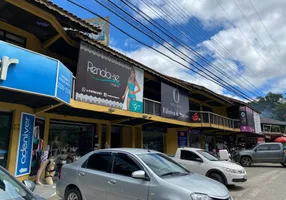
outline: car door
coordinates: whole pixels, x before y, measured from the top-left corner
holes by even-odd
[[[109,176],[107,181],[108,185],[107,190],[107,200],[148,200],[148,194],[150,182],[149,180],[134,179],[131,176],[132,173],[139,170],[143,170],[143,168],[139,162],[135,158],[128,154],[124,153],[117,153],[113,155],[113,161],[112,172]]]
[[[284,154],[282,150],[280,145],[278,144],[269,144],[269,154],[268,152],[269,158],[266,159],[270,160],[267,162],[276,163],[282,163],[284,158]]]
[[[263,144],[261,145],[260,145],[255,149],[254,150],[252,157],[253,162],[258,163],[268,162],[270,161],[266,158],[269,158],[269,145],[267,144]]]
[[[111,160],[112,156],[110,152],[99,152],[91,155],[88,159],[78,170],[78,174],[77,174],[79,186],[84,200],[106,200],[106,192],[108,177],[111,166]]]
[[[198,173],[204,175],[206,174],[206,170],[204,166],[205,164],[200,156],[194,152],[187,150],[181,150],[180,163],[188,169],[193,172]]]

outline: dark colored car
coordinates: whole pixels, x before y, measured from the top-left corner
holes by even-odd
[[[46,200],[33,194],[33,192],[35,189],[35,185],[32,181],[28,180],[24,180],[23,183],[20,182],[12,175],[6,170],[2,167],[0,165],[0,199],[3,200]]]

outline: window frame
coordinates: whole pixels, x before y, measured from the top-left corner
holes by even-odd
[[[270,150],[269,145],[265,144],[261,144],[263,145],[259,145],[256,149],[257,152],[265,151],[269,151]],[[259,150],[260,146],[261,147],[264,146],[268,147],[268,149],[263,150]]]
[[[134,157],[134,156],[128,153],[124,152],[114,152],[113,154],[112,152],[111,164],[110,173],[116,175],[130,178],[134,178],[132,176],[128,176],[121,174],[115,173],[113,172],[114,168],[114,163],[116,155],[121,154],[122,154],[129,157],[139,168],[139,170],[141,170],[145,172],[147,178],[149,178],[149,176],[145,169],[144,168]]]
[[[112,152],[96,152],[92,154],[87,158],[87,160],[81,165],[81,169],[82,168],[86,169],[100,172],[111,173],[111,166],[112,162],[111,164],[113,157]],[[109,154],[110,156],[110,158],[107,165],[107,169],[106,171],[102,170],[94,169],[88,167],[88,162],[91,156],[92,158],[92,156],[96,154]]]
[[[202,157],[197,154],[191,151],[181,149],[180,159],[183,160],[195,162],[199,162],[200,161],[187,159],[182,158],[182,152],[187,152],[194,155],[199,158],[203,161],[203,159],[201,158]]]
[[[27,38],[20,36],[16,34],[10,32],[3,29],[0,29],[1,32],[3,32],[3,35],[0,35],[0,40],[1,40],[8,43],[19,46],[20,47],[26,48],[27,42]],[[12,34],[10,35],[20,38],[18,39],[23,39],[24,43],[21,43],[10,38],[7,38],[7,34]]]
[[[280,145],[278,144],[269,144],[269,151],[280,151],[281,149]],[[280,148],[278,149],[271,149],[271,146],[276,146]]]

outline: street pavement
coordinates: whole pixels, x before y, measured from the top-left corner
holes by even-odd
[[[286,193],[285,189],[286,179],[286,169],[280,165],[272,164],[257,164],[250,167],[245,168],[247,172],[248,176],[248,181],[244,183],[239,184],[235,186],[229,186],[230,192],[234,199],[235,200],[286,200]]]
[[[228,187],[232,196],[233,196],[234,200],[286,200],[286,193],[285,189],[286,183],[286,168],[284,168],[280,165],[272,164],[258,164],[251,167],[247,167],[246,169],[248,176],[248,181],[244,183],[237,184],[237,185]],[[51,186],[37,186],[35,193],[50,200],[61,200],[55,193],[55,185]]]

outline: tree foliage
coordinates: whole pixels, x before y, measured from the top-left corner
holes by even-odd
[[[262,117],[271,118],[279,120],[285,121],[286,113],[286,102],[282,94],[277,93],[273,93],[269,92],[265,97],[259,97],[258,96],[257,101],[249,103],[252,105],[252,106],[261,112]]]

